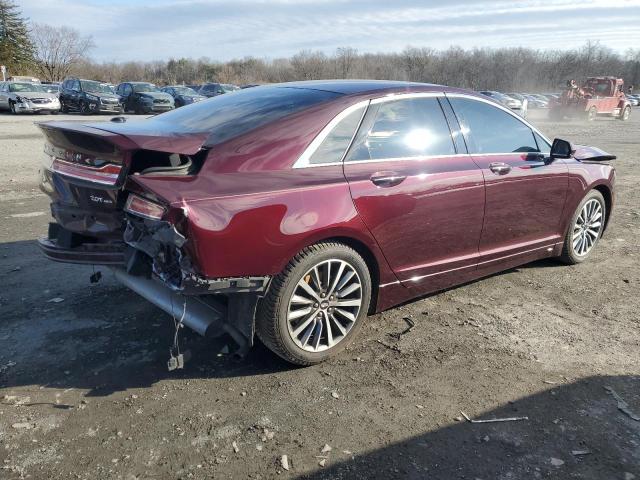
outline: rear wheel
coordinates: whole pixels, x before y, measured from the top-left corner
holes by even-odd
[[[581,263],[589,257],[600,238],[603,232],[606,215],[606,207],[604,199],[601,193],[596,190],[591,190],[584,198],[576,210],[572,219],[571,225],[568,230],[566,235],[560,260],[568,264],[574,264]]]
[[[620,115],[619,119],[623,121],[627,121],[628,120],[630,116],[631,110],[629,106],[625,106]]]
[[[356,251],[341,243],[326,242],[307,247],[292,259],[282,273],[273,278],[268,292],[262,302],[256,321],[256,333],[265,345],[287,361],[300,365],[309,365],[321,362],[332,356],[349,344],[359,329],[368,309],[371,297],[371,279],[366,263]]]
[[[588,110],[587,115],[587,120],[589,121],[593,121],[596,119],[597,115],[597,108],[594,106],[593,106]]]

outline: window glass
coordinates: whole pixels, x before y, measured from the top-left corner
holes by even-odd
[[[204,102],[199,102],[155,116],[144,122],[150,126],[157,124],[168,124],[178,132],[211,132],[205,146],[212,146],[223,142],[271,122],[315,105],[332,100],[342,95],[326,91],[294,87],[263,86],[238,91],[231,95],[221,95]]]
[[[551,146],[548,142],[541,137],[541,136],[534,132],[534,136],[536,140],[538,149],[541,152],[548,155],[550,154]]]
[[[512,115],[492,105],[480,101],[455,97],[451,97],[450,101],[457,117],[463,127],[467,141],[469,153],[476,154],[523,152],[537,152],[538,150],[532,131],[528,126]]]
[[[352,112],[340,121],[331,131],[312,155],[309,160],[309,164],[318,164],[340,162],[344,153],[350,142],[360,121],[365,107],[363,106]]]
[[[373,160],[396,158],[410,158],[426,156],[453,155],[455,151],[450,131],[442,110],[436,98],[412,98],[380,103],[372,123],[359,137],[355,143],[349,155],[348,161]]]

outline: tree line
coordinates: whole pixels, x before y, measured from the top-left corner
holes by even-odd
[[[622,55],[595,41],[589,41],[580,48],[571,50],[539,50],[527,48],[481,48],[465,49],[455,46],[442,50],[425,47],[407,46],[403,51],[395,53],[362,53],[351,47],[338,48],[331,55],[320,51],[304,50],[288,58],[269,59],[250,57],[223,62],[204,57],[199,59],[184,58],[156,61],[96,62],[88,55],[95,46],[93,40],[70,28],[28,23],[21,15],[13,0],[0,0],[0,64],[6,64],[11,75],[28,74],[39,76],[44,80],[59,81],[70,75],[113,83],[124,81],[147,81],[159,84],[197,84],[207,82],[233,83],[238,85],[335,78],[358,78],[400,80],[443,84],[477,90],[488,89],[503,91],[535,91],[558,90],[571,78],[580,80],[587,76],[613,75],[624,78],[626,85],[640,85],[640,49],[630,49]]]

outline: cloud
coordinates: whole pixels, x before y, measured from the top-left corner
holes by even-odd
[[[640,0],[584,0],[579,3],[567,0],[475,1],[455,1],[444,6],[438,1],[403,0],[388,1],[378,0],[237,0],[233,1],[161,0],[156,1],[130,0],[21,0],[23,13],[36,22],[71,26],[94,38],[96,49],[91,53],[97,60],[147,60],[183,57],[207,57],[220,60],[249,56],[273,58],[290,55],[301,49],[321,50],[328,53],[340,46],[353,46],[363,52],[393,51],[409,45],[445,48],[453,44],[465,47],[502,46],[520,46],[554,48],[570,48],[578,46],[588,39],[598,40],[620,51],[640,44]]]

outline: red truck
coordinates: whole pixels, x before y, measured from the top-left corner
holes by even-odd
[[[558,100],[551,105],[549,115],[551,119],[558,120],[566,118],[584,118],[591,122],[598,116],[608,116],[617,118],[624,121],[628,120],[631,112],[631,106],[624,93],[624,83],[622,79],[611,77],[589,77],[582,86],[578,87],[574,80],[568,82],[566,90]]]

